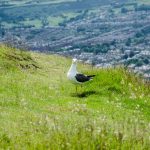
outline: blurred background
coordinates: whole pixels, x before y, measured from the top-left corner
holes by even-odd
[[[134,72],[142,75],[146,78],[150,78],[150,0],[83,0],[0,0],[0,43],[6,43],[12,46],[24,49],[46,52],[61,54],[62,55],[76,57],[80,60],[98,67],[108,67],[122,64],[134,70]]]

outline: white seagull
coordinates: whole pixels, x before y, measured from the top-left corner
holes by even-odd
[[[67,74],[67,77],[72,83],[77,84],[82,84],[88,81],[92,80],[95,75],[85,75],[81,73],[78,73],[76,68],[77,66],[77,59],[74,58],[72,61],[72,64]]]

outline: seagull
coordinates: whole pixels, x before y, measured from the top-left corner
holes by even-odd
[[[74,58],[72,61],[72,64],[67,74],[67,77],[72,83],[77,85],[78,84],[82,85],[84,83],[88,81],[92,80],[95,75],[85,75],[81,73],[78,73],[76,68],[77,66],[77,59]],[[77,92],[77,87],[76,90]]]

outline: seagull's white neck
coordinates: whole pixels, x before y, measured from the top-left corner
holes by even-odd
[[[76,76],[77,72],[78,73],[76,69],[77,64],[75,63],[77,62],[73,62],[67,74],[68,79],[73,83],[77,83]]]
[[[76,66],[78,66],[74,63],[73,62],[70,68],[70,71],[75,71],[76,73]]]
[[[70,68],[68,73],[75,74],[77,73],[76,66],[78,66],[74,63],[73,62]]]

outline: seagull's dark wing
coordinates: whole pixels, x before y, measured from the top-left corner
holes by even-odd
[[[92,79],[95,75],[85,76],[87,75],[81,74],[76,74],[76,76],[75,77],[78,82],[83,82],[81,83],[86,82]]]

